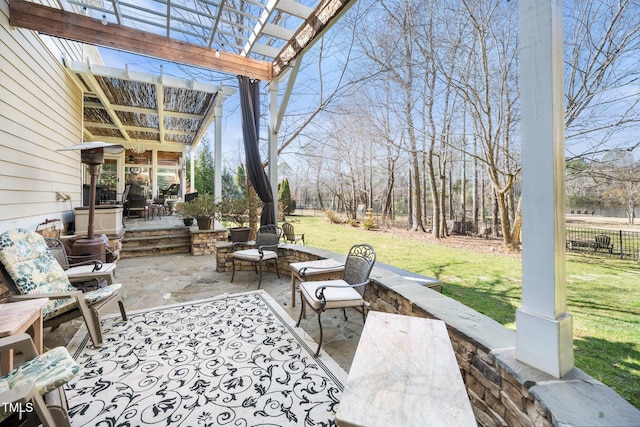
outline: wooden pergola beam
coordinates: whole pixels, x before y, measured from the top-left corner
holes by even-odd
[[[278,77],[297,56],[310,48],[317,40],[321,38],[326,31],[357,1],[355,0],[326,0],[322,2],[297,30],[294,35],[285,45],[273,62],[273,78]]]
[[[112,23],[103,26],[100,20],[22,0],[12,0],[10,4],[10,25],[33,30],[45,34],[89,44],[101,46],[199,67],[246,76],[250,78],[268,81],[273,77],[272,64],[267,62],[253,59],[196,45]]]

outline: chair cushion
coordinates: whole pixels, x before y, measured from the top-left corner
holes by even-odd
[[[80,368],[65,347],[57,347],[28,361],[16,368],[12,371],[0,377],[0,383],[5,382],[12,389],[21,384],[31,382],[35,384],[40,394],[42,395],[63,385],[76,376]]]
[[[0,235],[0,261],[3,265],[14,282],[20,294],[27,295],[74,291],[65,272],[48,248],[43,237],[37,233],[22,229],[16,229],[5,232]],[[43,310],[44,315],[62,309],[72,301],[65,299],[49,300],[48,304]]]
[[[37,233],[22,229],[16,229],[0,234],[0,261],[4,266],[21,294],[26,295],[76,291],[69,281],[67,275],[50,251],[43,237]],[[50,299],[49,303],[42,310],[43,320],[47,320],[77,308],[77,300],[73,297],[63,299]],[[88,305],[96,302],[108,298],[120,288],[121,284],[116,284],[83,294]]]
[[[358,291],[348,285],[348,283],[341,279],[339,280],[316,281],[302,282],[300,285],[301,292],[306,301],[313,309],[317,310],[321,308],[321,300],[316,297],[316,289],[322,286],[345,286],[347,287],[335,288],[333,287],[324,289],[324,294],[326,301],[325,309],[349,307],[362,306],[364,302],[363,298]]]
[[[5,392],[27,383],[34,383],[41,396],[63,385],[76,376],[80,368],[64,347],[57,347],[21,365],[5,375],[0,376],[0,393]],[[3,411],[0,406],[0,421],[6,419],[11,413]]]
[[[247,249],[233,252],[233,257],[239,259],[247,261],[258,262],[261,258],[260,254],[258,249]],[[278,257],[277,252],[268,250],[263,250],[262,260],[277,259]]]

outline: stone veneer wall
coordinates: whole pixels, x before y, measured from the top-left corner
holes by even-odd
[[[191,229],[191,252],[193,256],[210,255],[215,254],[215,249],[214,244],[217,242],[227,242],[228,229],[210,230],[195,230]]]
[[[611,427],[640,426],[640,411],[623,399],[608,387],[576,368],[560,380],[516,360],[515,355],[516,332],[436,291],[419,285],[383,268],[374,267],[365,297],[373,310],[443,320],[446,325],[478,424],[485,427],[502,426],[607,426]],[[288,263],[329,258],[343,262],[346,256],[319,249],[287,244],[279,249],[279,267],[281,274],[289,274]],[[216,243],[217,272],[230,271],[233,248],[231,243]],[[267,263],[265,271],[275,271],[272,263]],[[251,269],[250,265],[242,265],[238,270]]]

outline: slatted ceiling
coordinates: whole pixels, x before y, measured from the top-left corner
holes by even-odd
[[[209,106],[213,100],[214,94],[202,92],[194,90],[180,88],[164,87],[163,93],[164,95],[164,110],[166,115],[172,112],[187,113],[193,115],[198,115],[205,116]]]

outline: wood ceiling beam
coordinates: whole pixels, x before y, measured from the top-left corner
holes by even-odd
[[[100,20],[22,0],[12,0],[10,4],[10,25],[33,30],[45,34],[89,44],[101,46],[185,64],[229,73],[242,75],[255,79],[269,81],[273,76],[273,69],[270,63],[220,51],[217,55],[215,50],[112,23],[103,26]]]
[[[285,45],[273,62],[273,78],[277,78],[298,55],[308,50],[354,3],[355,5],[356,0],[324,0],[318,6],[299,28],[294,35]]]

